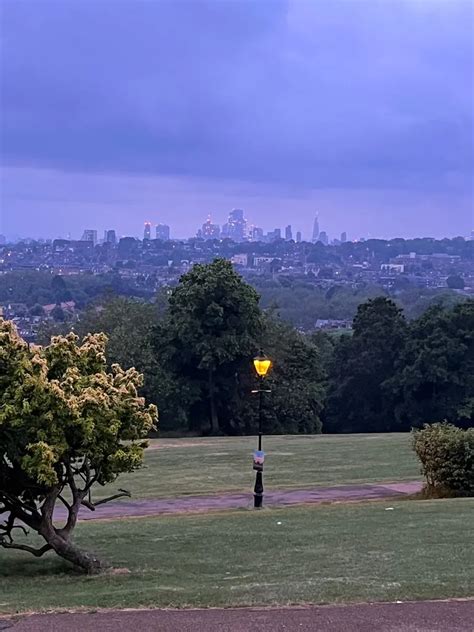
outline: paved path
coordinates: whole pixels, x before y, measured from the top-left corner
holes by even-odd
[[[118,500],[100,506],[93,512],[85,508],[81,508],[80,519],[89,520],[111,519],[132,516],[147,516],[188,512],[205,512],[231,509],[250,508],[253,504],[253,497],[251,493],[242,494],[226,493],[227,494],[178,497],[166,499]],[[364,484],[325,487],[297,490],[269,491],[264,494],[264,505],[273,507],[312,503],[380,499],[401,496],[415,493],[421,490],[421,484],[417,482],[398,483]],[[57,521],[65,520],[66,512],[60,506],[55,514]]]
[[[104,611],[86,614],[71,614],[33,615],[14,620],[0,619],[0,629],[7,629],[12,632],[126,632],[140,630],[148,632],[472,632],[474,619],[474,600],[468,601],[448,601],[366,604],[335,606],[318,606],[301,608],[255,609],[162,610]]]

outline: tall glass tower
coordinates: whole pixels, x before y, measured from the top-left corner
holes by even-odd
[[[312,238],[312,242],[315,243],[317,242],[320,234],[319,225],[319,216],[317,213],[314,220]]]

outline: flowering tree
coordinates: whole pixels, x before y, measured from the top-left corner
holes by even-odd
[[[80,508],[85,507],[92,511],[98,505],[129,494],[124,490],[94,503],[93,494],[94,486],[111,483],[123,472],[131,472],[141,466],[146,445],[143,441],[158,419],[155,406],[147,406],[137,392],[143,377],[134,369],[124,370],[115,364],[108,373],[105,354],[106,338],[104,334],[87,335],[80,344],[77,335],[57,336],[46,347],[30,346],[21,339],[12,323],[0,318],[0,521],[0,546],[29,552],[38,557],[51,550],[88,573],[97,573],[106,565],[94,555],[77,547],[72,539]],[[44,547],[35,548],[19,541],[17,536],[27,534],[28,529],[37,532],[45,541]],[[67,509],[67,520],[59,527],[52,516],[58,502]]]

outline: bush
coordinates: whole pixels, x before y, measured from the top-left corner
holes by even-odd
[[[474,495],[474,428],[463,430],[447,423],[436,423],[431,425],[426,424],[422,430],[414,430],[413,435],[413,447],[422,465],[422,472],[426,479],[425,492],[431,496],[456,495]]]

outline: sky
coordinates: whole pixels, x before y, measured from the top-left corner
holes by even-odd
[[[462,0],[3,0],[0,6],[0,160],[0,234],[27,237],[80,236],[85,228],[116,229],[119,235],[142,235],[144,221],[170,224],[173,237],[191,236],[208,216],[222,224],[233,207],[243,208],[249,221],[268,230],[290,224],[310,239],[314,214],[319,213],[320,227],[334,237],[346,230],[350,238],[468,235],[474,227],[474,82],[473,35],[474,1]]]

